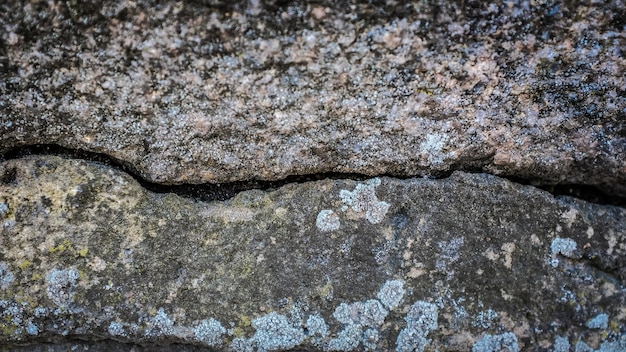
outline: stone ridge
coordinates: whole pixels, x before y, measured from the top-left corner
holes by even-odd
[[[281,179],[287,176],[332,172],[405,176],[436,174],[458,170],[475,170],[548,182],[598,185],[626,195],[626,138],[624,116],[626,110],[623,8],[621,0],[588,3],[543,1],[525,2],[433,1],[387,6],[345,1],[233,2],[137,1],[27,2],[9,0],[0,5],[3,48],[0,54],[0,151],[31,144],[59,144],[69,148],[105,153],[134,166],[144,179],[169,184]]]
[[[566,197],[561,198],[490,175],[457,172],[442,180],[378,178],[363,181],[327,180],[287,185],[273,191],[248,190],[225,202],[200,202],[146,191],[130,175],[99,164],[50,156],[35,156],[0,162],[0,175],[13,175],[0,181],[0,344],[12,349],[22,344],[33,350],[53,341],[57,351],[91,346],[89,342],[74,343],[71,339],[94,340],[106,339],[154,347],[172,344],[189,351],[210,348],[237,352],[281,350],[346,351],[504,350],[613,351],[626,349],[626,320],[623,303],[626,298],[626,209],[597,205]],[[99,348],[118,345],[106,341],[92,343]]]

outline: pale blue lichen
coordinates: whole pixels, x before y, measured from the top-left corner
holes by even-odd
[[[46,317],[48,314],[48,309],[44,307],[38,307],[34,309],[34,313],[35,317],[40,318]]]
[[[438,245],[440,252],[437,256],[436,264],[435,266],[437,270],[448,273],[450,272],[447,267],[448,265],[453,263],[457,261],[460,257],[460,248],[464,245],[464,240],[461,236],[448,241],[442,241],[438,242]],[[449,278],[451,278],[451,274]]]
[[[466,298],[461,296],[456,299],[451,299],[450,302],[453,307],[453,315],[450,321],[450,328],[457,329],[463,327],[469,319],[470,315],[467,311],[467,309],[463,306],[463,302],[465,302]],[[440,303],[443,305],[443,302]]]
[[[26,326],[26,332],[30,335],[34,336],[38,335],[39,331],[39,329],[34,323],[30,322],[28,322]]]
[[[411,329],[403,329],[398,335],[396,342],[396,352],[422,352],[426,349],[424,348],[432,341],[425,337],[427,336],[417,330]]]
[[[472,321],[472,325],[475,327],[480,327],[484,329],[487,329],[491,327],[492,321],[499,315],[495,311],[491,309],[487,309],[487,310],[479,312],[476,316],[476,318]]]
[[[125,331],[124,326],[121,322],[111,322],[109,325],[108,330],[109,334],[113,336],[124,336],[126,335]]]
[[[362,336],[362,343],[366,351],[373,351],[377,349],[377,345],[379,338],[379,334],[378,330],[370,328],[365,331]]]
[[[296,302],[292,307],[289,313],[288,317],[288,321],[292,326],[296,326],[301,327],[304,323],[304,317],[303,304],[299,302]]]
[[[23,308],[17,303],[13,301],[4,300],[0,300],[0,318],[5,318],[0,321],[8,322],[13,325],[18,326],[22,324],[23,320]]]
[[[223,342],[222,337],[226,332],[226,330],[218,320],[211,318],[207,320],[202,320],[193,330],[195,339],[211,347],[217,346]]]
[[[609,317],[607,314],[603,313],[599,314],[595,317],[586,322],[586,326],[591,329],[607,329],[608,327]]]
[[[8,211],[8,205],[6,203],[2,202],[0,202],[0,216],[4,216]]]
[[[336,338],[331,339],[328,343],[325,349],[331,351],[351,351],[357,348],[361,342],[363,335],[362,329],[361,325],[355,324],[350,324],[345,326],[339,333]]]
[[[626,351],[626,332],[611,341],[603,341],[598,349],[594,349],[581,340],[576,343],[575,347],[575,352],[622,352]]]
[[[47,291],[48,298],[52,300],[56,305],[66,309],[73,300],[75,287],[80,276],[78,271],[73,268],[61,270],[55,269],[50,270],[46,275]]]
[[[555,336],[555,341],[553,345],[553,352],[569,352],[570,350],[570,343],[568,338],[564,336]]]
[[[317,217],[316,221],[316,225],[318,229],[322,232],[330,232],[339,229],[340,225],[340,221],[338,216],[331,210],[325,209],[320,211]]]
[[[603,341],[599,349],[594,352],[625,352],[626,350],[626,333],[624,333],[616,338],[615,340],[611,341]]]
[[[325,349],[332,351],[348,351],[356,349],[361,343],[366,350],[371,350],[375,349],[379,334],[377,328],[381,326],[389,313],[381,301],[375,299],[371,299],[363,302],[343,303],[336,307],[332,317],[343,324],[343,329],[338,333],[337,337],[332,339],[326,344]],[[378,294],[379,298],[386,303],[387,306],[394,307],[398,305],[404,295],[403,282],[398,280],[392,280],[384,284]]]
[[[595,350],[589,346],[584,342],[581,340],[582,341],[578,341],[575,346],[575,352],[592,352]]]
[[[305,336],[304,332],[301,326],[295,326],[290,324],[286,316],[273,312],[252,320],[252,327],[256,330],[252,339],[257,346],[259,351],[263,351],[279,349],[285,349],[292,348],[299,344],[304,340]]]
[[[427,335],[438,327],[438,307],[434,304],[422,301],[416,301],[411,307],[405,318],[407,325],[399,334],[397,338],[396,347],[396,352],[403,352],[424,351],[425,347],[429,344],[431,340],[427,339]]]
[[[384,283],[379,291],[377,297],[384,306],[389,310],[393,309],[399,305],[403,298],[406,292],[403,286],[404,282],[400,280],[390,280]]]
[[[438,309],[435,304],[423,301],[418,301],[411,306],[405,318],[408,328],[414,328],[424,332],[428,332],[436,329],[438,320]]]
[[[231,350],[238,352],[254,352],[255,348],[255,343],[251,340],[253,339],[248,339],[241,337],[237,337],[232,340],[230,346]]]
[[[368,221],[373,224],[380,223],[384,218],[390,206],[391,205],[383,201],[379,201],[375,193],[376,187],[380,185],[381,182],[379,178],[373,178],[364,183],[360,183],[355,187],[354,191],[342,190],[340,192],[340,196],[344,204],[345,204],[342,210],[347,210],[349,206],[354,211],[358,213],[365,212],[365,216]]]
[[[307,330],[307,336],[314,337],[319,337],[323,338],[328,337],[329,333],[328,327],[324,319],[320,314],[314,314],[309,316],[306,322],[305,326]]]
[[[149,325],[150,326],[146,331],[146,336],[162,336],[173,335],[174,331],[174,321],[169,318],[165,312],[163,308],[159,308],[156,315],[150,320]]]
[[[488,334],[484,335],[481,339],[475,342],[472,348],[472,352],[486,352],[499,351],[516,352],[520,350],[519,348],[518,341],[516,335],[511,332],[506,332],[499,335],[492,335]]]
[[[14,274],[9,270],[8,264],[4,262],[0,262],[0,289],[4,290],[11,286],[12,283],[14,282],[15,278]]]
[[[572,304],[576,303],[576,295],[572,291],[568,289],[564,286],[562,286],[561,289],[562,294],[559,298],[559,301],[563,303],[567,303]]]
[[[577,245],[575,241],[569,238],[555,238],[551,243],[551,254],[553,255],[560,254],[566,257],[571,258],[575,258],[574,254],[577,248]]]
[[[369,327],[377,327],[383,324],[388,312],[378,300],[373,299],[365,302],[357,302],[349,304],[342,303],[334,310],[333,317],[343,324],[348,325],[359,325]]]
[[[577,342],[575,348],[574,346],[574,351],[579,352],[594,352],[595,350],[581,340]]]

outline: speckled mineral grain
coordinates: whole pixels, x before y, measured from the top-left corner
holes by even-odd
[[[147,180],[169,184],[215,182],[256,179],[273,180],[291,175],[333,172],[403,176],[447,173],[454,170],[477,170],[544,182],[600,185],[626,195],[626,126],[625,32],[626,4],[621,0],[593,1],[410,1],[364,2],[342,1],[176,1],[29,1],[7,0],[0,7],[0,152],[30,144],[57,144],[74,149],[106,153],[128,164]]]
[[[80,160],[33,156],[0,163],[0,344],[17,351],[60,351],[87,348],[93,351],[120,350],[150,350],[157,346],[169,351],[209,349],[251,351],[302,349],[313,351],[448,351],[549,351],[623,351],[626,347],[626,209],[597,205],[566,197],[556,197],[530,186],[522,186],[494,176],[458,172],[441,180],[378,178],[365,181],[329,180],[287,185],[272,191],[244,191],[229,201],[205,203],[172,195],[147,192],[129,175],[103,165]]]

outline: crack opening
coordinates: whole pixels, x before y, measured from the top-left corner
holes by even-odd
[[[326,179],[347,179],[362,181],[375,176],[355,173],[323,173],[300,175],[293,175],[283,179],[274,181],[258,180],[237,181],[226,183],[211,183],[170,185],[151,182],[142,177],[132,164],[115,158],[106,154],[64,147],[56,144],[40,144],[17,147],[6,151],[0,154],[0,162],[8,160],[18,159],[32,155],[51,155],[68,158],[80,159],[105,165],[123,171],[131,176],[144,188],[155,193],[173,193],[183,197],[200,201],[222,201],[230,199],[241,192],[254,189],[265,190],[273,190],[291,183],[301,183]],[[626,197],[610,194],[593,185],[573,184],[541,184],[535,180],[530,180],[504,175],[497,176],[519,184],[532,186],[543,190],[555,196],[568,196],[580,199],[590,203],[626,207]],[[0,175],[0,182],[9,183],[14,176],[9,169],[4,175]],[[427,176],[434,179],[441,179],[449,177],[453,171]],[[402,179],[406,179],[423,176],[400,177],[390,174],[383,174],[378,176],[387,176]],[[461,171],[476,173],[485,172],[479,169],[462,169]]]

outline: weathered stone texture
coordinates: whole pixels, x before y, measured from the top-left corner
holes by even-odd
[[[333,172],[406,176],[461,170],[478,170],[542,181],[602,185],[626,195],[626,152],[625,7],[624,1],[423,1],[377,4],[342,1],[235,2],[203,1],[8,1],[0,6],[0,152],[22,145],[42,143],[105,153],[131,165],[146,179],[163,183],[198,183],[256,179],[275,180],[289,175]]]
[[[304,348],[310,350],[460,350],[489,351],[497,348],[565,351],[564,346],[620,351],[626,348],[626,266],[626,209],[597,205],[566,197],[555,198],[546,192],[483,174],[456,173],[442,180],[378,178],[365,181],[331,180],[288,185],[272,191],[249,190],[226,202],[200,203],[171,194],[150,194],[126,174],[95,163],[51,157],[31,157],[1,163],[0,173],[0,344],[19,348],[14,344],[64,340],[64,344],[47,347],[91,346],[83,341],[74,345],[65,338],[108,341],[92,344],[96,348],[125,348],[122,342],[162,345],[178,343],[188,350],[211,347],[241,351]]]

